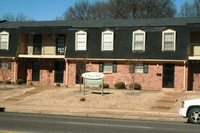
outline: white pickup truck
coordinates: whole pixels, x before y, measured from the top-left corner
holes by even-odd
[[[189,100],[183,101],[182,106],[183,107],[179,110],[179,114],[185,118],[188,118],[189,122],[195,124],[200,124],[200,99],[191,99],[193,100]]]

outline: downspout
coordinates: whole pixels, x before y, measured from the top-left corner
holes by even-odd
[[[66,69],[65,67],[66,73],[65,78],[66,76],[65,80],[67,80],[65,82],[67,83],[65,84],[67,88],[68,86],[68,71],[69,73],[68,68],[69,64],[68,63],[67,58],[65,61],[66,65]]]
[[[187,80],[186,75],[187,77],[186,72],[186,62],[188,61],[184,61],[184,73],[183,86],[183,91],[186,91],[186,78]]]

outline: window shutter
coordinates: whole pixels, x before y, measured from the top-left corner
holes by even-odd
[[[134,73],[134,66],[135,65],[131,64],[129,66],[129,73]]]
[[[103,65],[104,67],[103,63],[100,63],[99,66],[99,72],[103,72]]]
[[[115,63],[113,63],[113,73],[117,73],[117,64]]]
[[[144,64],[143,67],[143,71],[144,73],[148,73],[148,64]]]

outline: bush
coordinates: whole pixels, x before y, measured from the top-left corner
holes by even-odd
[[[105,83],[103,83],[103,88],[109,88],[109,84]]]
[[[118,82],[116,83],[115,84],[115,88],[118,89],[126,89],[125,84],[124,82]]]
[[[11,82],[12,81],[9,80],[5,81],[5,84],[11,84]]]
[[[131,83],[129,86],[129,88],[133,88],[133,84],[134,84],[134,90],[141,90],[141,85],[139,83]]]
[[[20,85],[24,83],[24,80],[22,79],[17,79],[16,82],[16,84],[20,84]]]

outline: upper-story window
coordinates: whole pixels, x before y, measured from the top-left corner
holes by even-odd
[[[8,50],[9,48],[9,33],[4,31],[0,33],[0,51],[1,49],[4,50]]]
[[[56,49],[57,51],[56,50],[57,54],[64,54],[65,50],[65,35],[58,35],[57,38],[57,47]]]
[[[33,54],[37,54],[35,55],[40,54],[41,54],[42,46],[42,34],[36,34],[34,35],[33,36]]]
[[[162,32],[162,51],[175,51],[176,49],[176,31],[169,29]]]
[[[104,51],[112,51],[113,50],[114,40],[114,33],[111,31],[107,30],[107,31],[102,32],[102,41],[101,50]]]
[[[145,32],[141,30],[136,30],[138,31],[134,31],[133,34],[133,39],[132,50],[135,51],[145,51],[145,39],[146,33]]]
[[[81,50],[79,51],[83,50],[81,51],[88,49],[86,48],[87,46],[87,33],[83,31],[78,31],[80,32],[76,32],[75,37],[75,49],[76,51]]]

